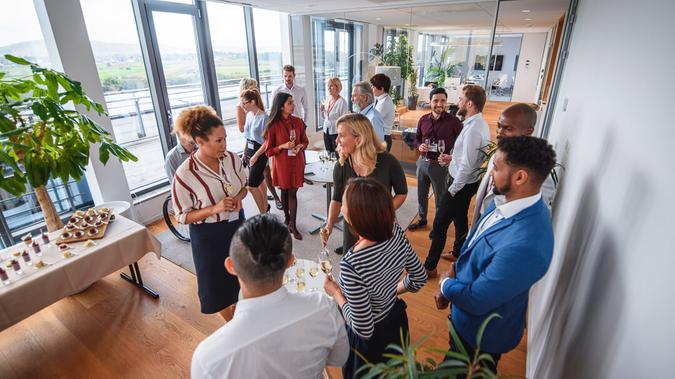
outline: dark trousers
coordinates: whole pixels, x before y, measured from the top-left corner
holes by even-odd
[[[376,363],[385,362],[390,359],[381,355],[384,353],[397,353],[393,350],[386,347],[391,344],[401,346],[401,330],[408,341],[408,322],[406,310],[407,306],[405,302],[398,298],[387,316],[382,320],[375,324],[373,335],[368,339],[364,339],[356,334],[350,327],[347,327],[347,334],[350,345],[350,353],[347,361],[343,367],[343,378],[348,379],[362,377],[368,370],[362,371],[356,376],[356,372],[366,363],[353,351],[357,351],[371,363]]]
[[[494,360],[494,364],[486,360],[481,362],[481,366],[486,368],[492,372],[496,374],[497,370],[497,365],[502,355],[500,354],[489,353],[481,350],[479,354],[485,353],[490,355]],[[469,355],[472,360],[475,353],[475,349],[458,333],[457,334],[463,346]],[[453,352],[461,353],[460,349],[456,345],[452,339],[451,333],[449,333],[449,350]],[[466,378],[466,375],[461,375],[456,377],[458,379],[462,379]],[[447,356],[445,360],[448,360]]]
[[[330,152],[334,152],[336,151],[337,143],[336,145],[337,134],[334,135],[330,134],[324,132],[323,135],[325,149]]]
[[[384,139],[386,143],[386,150],[388,153],[391,149],[392,145],[392,139],[391,135],[386,135],[385,134]]]
[[[453,246],[453,255],[458,257],[468,232],[468,210],[471,199],[475,194],[480,184],[480,180],[476,182],[464,185],[464,187],[453,196],[448,191],[442,198],[433,222],[433,236],[430,249],[424,265],[427,270],[432,270],[436,268],[446,241],[449,225],[454,222],[455,226],[455,240]]]
[[[447,167],[440,166],[436,161],[432,162],[426,160],[421,156],[417,160],[416,167],[417,187],[418,205],[419,219],[426,221],[428,208],[429,186],[433,188],[435,209],[437,213],[441,201],[447,192],[449,175]]]

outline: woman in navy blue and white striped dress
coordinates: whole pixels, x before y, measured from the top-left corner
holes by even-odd
[[[339,284],[328,277],[323,286],[328,295],[334,298],[341,309],[347,325],[347,330],[352,351],[347,362],[343,368],[343,377],[352,378],[360,367],[364,365],[364,361],[355,354],[353,350],[357,351],[372,363],[384,362],[388,359],[382,356],[388,344],[400,344],[400,331],[407,335],[408,325],[405,302],[397,297],[404,292],[416,292],[427,282],[427,275],[419,259],[406,238],[403,229],[395,222],[395,214],[391,195],[383,185],[375,179],[364,177],[352,178],[344,192],[341,211],[351,227],[353,233],[359,237],[358,242],[345,254],[340,264]],[[402,277],[404,270],[408,274]]]

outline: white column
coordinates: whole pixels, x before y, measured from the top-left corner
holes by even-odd
[[[80,82],[85,92],[95,101],[105,105],[105,101],[102,88],[79,0],[34,0],[36,11],[43,33],[48,52],[55,68],[65,73],[71,78]],[[131,198],[126,177],[121,162],[112,156],[105,166],[99,161],[98,146],[92,146],[90,153],[90,162],[86,171],[86,176],[95,204],[108,201],[121,200],[131,202]],[[108,132],[114,137],[112,124],[108,116],[99,116],[92,112],[84,112]]]

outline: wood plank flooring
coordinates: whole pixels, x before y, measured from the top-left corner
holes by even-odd
[[[165,259],[157,260],[154,255],[148,255],[140,261],[144,282],[161,294],[156,301],[118,277],[120,272],[107,276],[82,293],[63,299],[0,333],[0,378],[188,378],[192,353],[199,342],[224,324],[220,316],[200,314],[195,276]],[[433,296],[438,284],[432,281],[417,294],[406,294],[403,298],[407,301],[412,340],[429,335],[425,347],[447,347],[447,311],[436,311]],[[499,373],[503,376],[525,376],[526,337],[516,349],[503,357],[499,365]],[[429,245],[428,228],[408,233],[408,237],[421,258],[426,257]],[[494,134],[494,127],[498,114],[510,103],[487,103],[484,113]],[[160,233],[166,229],[161,221],[149,226],[153,233]],[[340,371],[331,369],[328,374],[333,378],[340,378]],[[454,239],[453,227],[449,229],[448,248]],[[422,352],[419,359],[431,356],[438,360],[439,356]],[[441,261],[440,270],[448,269],[449,262]],[[433,199],[430,199],[430,221],[433,217]],[[409,185],[416,185],[415,178],[408,177]]]

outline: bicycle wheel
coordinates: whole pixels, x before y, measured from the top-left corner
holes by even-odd
[[[179,239],[186,242],[190,242],[189,227],[190,226],[179,223],[176,219],[174,215],[172,198],[170,194],[165,200],[163,204],[163,215],[165,222],[172,233]]]

